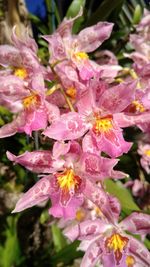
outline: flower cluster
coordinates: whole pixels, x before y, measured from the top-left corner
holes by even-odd
[[[107,50],[96,55],[102,58],[96,61],[91,60],[88,54],[96,50],[111,35],[113,23],[101,22],[83,30],[77,35],[72,35],[72,26],[77,17],[82,16],[81,11],[76,18],[70,19],[65,18],[56,31],[51,35],[42,37],[48,42],[50,58],[48,66],[43,66],[37,56],[37,46],[34,40],[25,35],[22,40],[17,37],[14,30],[12,36],[14,46],[4,45],[0,46],[0,104],[6,107],[14,114],[12,122],[0,127],[0,138],[11,136],[18,132],[24,132],[28,135],[32,136],[33,131],[39,131],[51,141],[52,150],[45,150],[27,151],[23,154],[17,156],[7,151],[8,159],[23,166],[29,170],[42,176],[35,185],[22,195],[13,212],[19,212],[49,199],[51,203],[49,213],[55,217],[63,219],[71,224],[64,231],[65,235],[72,241],[76,239],[82,240],[79,248],[86,251],[81,264],[82,267],[94,267],[98,261],[106,266],[148,267],[150,262],[150,254],[144,245],[131,234],[137,234],[143,236],[150,232],[150,216],[146,214],[135,212],[120,222],[118,222],[121,209],[119,201],[105,190],[105,179],[122,179],[129,176],[114,168],[118,162],[117,158],[128,152],[132,146],[132,142],[126,141],[124,135],[124,128],[134,126],[147,133],[150,128],[150,92],[148,71],[150,62],[148,41],[149,31],[149,14],[143,19],[137,29],[137,35],[131,35],[131,42],[137,51],[129,55],[134,61],[133,69],[129,70],[121,68],[113,54]],[[144,146],[140,143],[138,152],[142,155],[141,164],[149,174],[150,156],[150,143]],[[85,203],[89,201],[95,213],[94,218],[90,209]],[[103,58],[106,54],[108,58],[107,63]]]

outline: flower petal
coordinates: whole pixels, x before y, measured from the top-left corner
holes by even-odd
[[[95,25],[87,28],[86,28],[79,33],[77,38],[78,46],[79,44],[78,50],[80,51],[91,52],[98,48],[106,39],[108,39],[112,31],[113,25],[113,23],[104,22],[100,22]]]
[[[150,252],[148,250],[141,242],[134,238],[130,236],[128,248],[130,253],[131,252],[133,255],[134,256],[135,254],[135,259],[137,256],[142,263],[141,267],[142,266],[145,267],[149,267],[150,259]]]
[[[52,123],[51,126],[46,129],[43,133],[45,135],[56,140],[71,140],[76,139],[80,137],[86,132],[88,127],[87,126],[83,121],[78,113],[72,112],[71,112],[67,114],[63,114],[60,118],[60,119]]]
[[[101,234],[102,234],[109,229],[110,229],[111,226],[104,221],[100,219],[95,219],[97,220],[87,220],[79,224],[74,225],[70,226],[69,226],[63,231],[64,235],[68,237],[72,242],[77,239],[82,240],[90,240],[96,237],[97,237]]]
[[[83,258],[80,266],[83,267],[94,267],[99,259],[102,255],[103,252],[102,247],[102,240],[100,240],[100,238],[97,240],[96,240],[90,245],[85,253],[84,257]]]
[[[114,223],[116,219],[111,209],[110,202],[108,194],[104,191],[104,189],[99,187],[91,182],[87,179],[86,181],[86,185],[83,191],[83,194],[95,204],[101,211],[106,217],[109,221]]]
[[[29,152],[27,151],[21,155],[17,156],[16,156],[8,151],[6,153],[9,160],[14,161],[12,162],[18,163],[23,166],[27,168],[27,169],[36,173],[49,173],[55,170],[53,168],[52,166],[53,162],[51,155],[51,152],[47,151],[39,151]]]
[[[126,230],[134,234],[146,234],[150,233],[150,215],[136,212],[133,212],[133,213],[123,220],[120,224],[120,226],[124,228]]]
[[[50,180],[50,176],[46,176],[41,179],[31,188],[25,193],[23,195],[17,203],[15,208],[12,212],[12,213],[19,212],[23,210],[31,207],[38,204],[43,201],[47,200],[49,197],[49,193],[50,195],[52,188],[51,190]]]

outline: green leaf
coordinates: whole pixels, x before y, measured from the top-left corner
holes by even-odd
[[[68,18],[73,17],[75,17],[79,12],[82,6],[84,8],[86,1],[84,0],[73,0],[70,6],[69,7],[67,12],[66,15]],[[77,33],[78,32],[80,28],[82,23],[83,23],[84,19],[84,17],[82,16],[78,18],[75,22],[73,28],[73,33]]]
[[[150,240],[147,238],[145,238],[144,243],[146,246],[149,251],[150,249]]]
[[[58,252],[63,248],[65,247],[67,243],[66,244],[66,240],[62,233],[63,232],[59,229],[61,228],[58,228],[56,224],[52,224],[51,228],[52,232],[53,240],[56,252]]]
[[[131,211],[138,211],[140,210],[136,203],[135,203],[133,198],[131,194],[128,189],[124,187],[122,183],[120,181],[116,182],[113,181],[109,179],[105,181],[106,189],[109,193],[116,197],[117,197],[120,202],[122,208],[125,213],[129,213]]]
[[[39,16],[38,18],[37,16],[30,13],[29,14],[28,16],[31,21],[36,24],[41,24],[42,23],[40,19],[39,20]]]
[[[113,11],[117,8],[123,5],[124,1],[125,0],[114,0],[112,1],[108,0],[104,0],[99,6],[97,9],[92,15],[89,19],[86,25],[87,26],[89,26],[95,24],[99,21],[103,21],[108,19],[108,18],[112,12]]]
[[[51,262],[52,266],[55,267],[56,267],[58,263],[59,265],[61,262],[61,266],[68,266],[66,265],[71,264],[74,259],[81,258],[83,256],[83,252],[79,251],[77,251],[77,247],[78,247],[80,242],[78,241],[76,241],[72,243],[63,248],[62,250],[57,253],[52,257]]]
[[[7,219],[8,224],[4,234],[5,234],[6,239],[4,245],[2,246],[0,246],[0,267],[6,267],[15,266],[20,263],[23,259],[20,254],[21,254],[17,236],[16,227],[17,221],[15,217],[9,216]]]
[[[137,5],[134,12],[133,17],[133,24],[138,24],[140,22],[142,15],[142,9],[140,5]]]
[[[73,17],[74,17],[79,13],[81,6],[84,7],[86,2],[85,0],[73,0],[68,9],[66,15],[68,18]]]

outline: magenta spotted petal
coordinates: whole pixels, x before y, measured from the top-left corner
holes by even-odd
[[[29,208],[42,202],[50,198],[49,197],[49,196],[52,190],[50,182],[50,176],[46,176],[42,178],[36,183],[36,184],[25,193],[23,195],[17,203],[15,209],[12,211],[13,213],[22,211],[25,209]]]
[[[70,112],[70,113],[62,115],[59,120],[57,120],[54,122],[53,122],[51,126],[46,129],[43,133],[45,135],[49,137],[50,138],[57,140],[71,140],[76,139],[84,135],[84,134],[88,129],[88,125],[84,123],[79,114],[74,112]]]
[[[26,152],[19,156],[16,156],[8,151],[6,152],[8,159],[25,167],[29,170],[34,172],[37,173],[49,173],[53,171],[54,171],[53,165],[54,161],[52,159],[51,152],[47,151],[44,151],[40,150],[42,151],[38,151],[30,152],[26,151]]]
[[[134,234],[149,234],[150,232],[150,215],[146,214],[139,213],[137,212],[133,212],[133,213],[123,220],[120,224],[121,227],[126,230],[133,233]]]

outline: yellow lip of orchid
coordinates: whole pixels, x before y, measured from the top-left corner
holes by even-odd
[[[73,99],[75,99],[77,94],[77,92],[76,88],[72,87],[70,87],[66,90],[66,94]]]
[[[129,239],[127,237],[123,236],[122,236],[118,233],[114,233],[116,234],[113,234],[109,237],[107,238],[105,242],[105,247],[106,245],[107,249],[114,252],[115,257],[117,264],[119,263],[122,257],[122,254],[128,243]]]
[[[66,206],[66,204],[76,192],[79,188],[81,183],[81,178],[75,174],[74,170],[71,168],[67,168],[69,169],[65,169],[64,172],[56,174],[57,183],[61,191],[61,202],[63,206]]]
[[[110,116],[102,118],[96,115],[95,117],[94,126],[93,124],[93,129],[94,133],[98,135],[98,134],[107,132],[113,128],[112,121],[112,117]]]
[[[133,100],[135,101],[132,101],[132,104],[135,110],[135,111],[140,112],[141,112],[141,113],[145,111],[145,109],[144,105],[137,100]]]
[[[29,109],[30,107],[37,106],[40,104],[40,99],[39,95],[38,95],[34,93],[32,94],[31,95],[24,98],[22,102],[23,102],[23,104],[24,108],[25,108]]]
[[[26,69],[24,68],[14,68],[14,75],[24,80],[26,77],[27,79],[28,74]]]
[[[127,267],[133,267],[135,263],[135,258],[133,256],[129,255],[126,257],[126,263]]]
[[[81,180],[80,177],[75,175],[74,170],[70,168],[71,169],[67,169],[62,173],[57,175],[57,180],[59,187],[63,190],[71,191],[75,191],[78,187],[80,183]]]
[[[144,151],[144,154],[149,157],[150,157],[150,149],[148,149]]]
[[[87,53],[81,51],[79,52],[73,52],[72,55],[72,59],[73,57],[76,61],[81,62],[89,59],[89,57]]]

